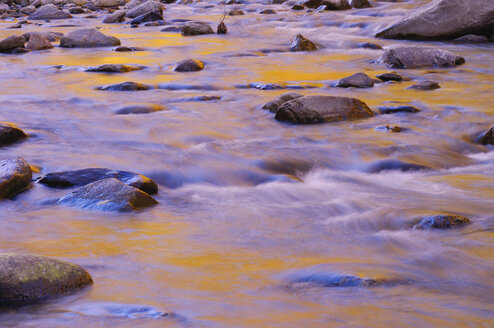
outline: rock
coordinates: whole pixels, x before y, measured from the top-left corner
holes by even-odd
[[[428,80],[424,81],[423,81],[409,87],[408,89],[426,90],[430,90],[439,89],[440,87],[438,83],[439,82]]]
[[[84,9],[80,7],[73,7],[75,8],[71,8],[69,11],[70,14],[81,14],[85,13]]]
[[[0,13],[3,13],[9,11],[10,9],[9,5],[2,3],[0,3]],[[31,6],[31,7],[35,8],[32,6]],[[22,9],[21,10],[22,12]]]
[[[365,48],[370,49],[379,50],[383,49],[382,46],[378,45],[379,44],[372,43],[366,42],[368,43],[364,43],[358,46],[361,48]]]
[[[124,171],[113,170],[104,168],[90,168],[81,170],[57,172],[50,173],[41,178],[38,182],[53,188],[59,188],[80,187],[99,180],[110,178],[115,178],[130,186],[137,188],[149,194],[156,194],[158,191],[158,186],[154,181],[140,174]]]
[[[28,163],[21,158],[14,159],[0,160],[0,199],[9,198],[22,191],[26,189],[30,186],[32,178],[32,172],[31,168]]]
[[[319,272],[300,276],[290,279],[291,287],[297,288],[304,287],[318,286],[323,287],[367,287],[386,286],[390,286],[407,283],[405,281],[363,278],[357,276],[351,275],[332,273]]]
[[[94,3],[95,6],[98,7],[118,7],[119,3],[119,0],[95,0]]]
[[[152,206],[159,203],[148,194],[136,188],[129,186],[114,178],[107,178],[90,183],[59,199],[57,203],[65,205],[74,206],[86,209],[108,211],[117,211],[126,212]]]
[[[147,90],[154,89],[154,87],[150,85],[143,84],[132,82],[125,82],[123,83],[117,84],[100,87],[96,88],[99,90],[110,91],[143,91]]]
[[[202,61],[198,60],[191,59],[187,59],[178,63],[174,70],[178,72],[186,72],[199,71],[203,69],[204,68],[204,64]]]
[[[386,50],[386,52],[378,59],[392,68],[408,68],[431,67],[453,67],[465,63],[465,59],[462,57],[452,52],[435,48],[427,47],[399,47]]]
[[[403,129],[398,126],[393,126],[388,124],[388,125],[383,126],[379,126],[375,128],[376,131],[385,132],[398,133],[402,131],[402,130]]]
[[[33,33],[35,32],[31,33],[30,34],[29,40],[26,46],[26,48],[32,51],[37,50],[51,49],[53,46],[48,39],[44,37],[41,33]]]
[[[32,20],[46,20],[65,19],[72,18],[72,16],[68,13],[64,11],[58,9],[55,5],[51,4],[48,4],[41,7],[35,12],[27,17]]]
[[[7,123],[0,123],[0,146],[5,145],[11,144],[15,142],[19,141],[25,138],[27,138],[27,135],[20,129],[15,126],[15,125]]]
[[[293,4],[291,8],[292,10],[296,11],[300,11],[305,9],[305,7],[301,4]]]
[[[313,9],[317,8],[322,5],[323,0],[307,0],[303,2],[302,5],[308,8],[313,8]]]
[[[484,145],[494,145],[494,127],[492,127],[482,136],[481,143]]]
[[[30,40],[30,37],[32,33],[35,33],[40,35],[45,38],[50,42],[54,42],[61,39],[63,37],[63,33],[57,32],[28,32],[24,34],[23,35],[27,42]]]
[[[93,284],[92,278],[87,271],[78,265],[46,257],[31,255],[25,255],[6,253],[2,253],[0,257],[0,304],[9,304],[24,303],[42,300],[52,297],[66,295]]]
[[[269,9],[262,9],[257,12],[260,14],[277,14],[277,12],[273,9],[267,8]]]
[[[199,35],[210,34],[214,34],[214,32],[210,25],[204,22],[189,22],[182,27],[181,32],[183,36],[190,36]]]
[[[281,121],[286,121],[298,124],[307,124],[327,122],[332,122],[365,118],[375,115],[364,102],[354,98],[326,96],[305,96],[288,101],[282,104],[276,113],[275,119]]]
[[[297,34],[292,41],[291,45],[290,46],[290,51],[294,52],[299,51],[313,51],[318,50],[316,46],[313,42],[306,38],[301,34]]]
[[[14,49],[19,48],[24,48],[25,41],[26,41],[24,37],[20,36],[13,35],[8,37],[1,41],[0,42],[0,52],[3,53],[8,53],[13,51]]]
[[[114,51],[121,52],[126,52],[137,51],[141,51],[145,50],[143,48],[135,47],[130,47],[120,46],[116,48],[115,47]]]
[[[452,39],[460,37],[467,34],[473,34],[489,36],[493,34],[494,30],[494,2],[491,0],[436,0],[420,8],[403,19],[376,34],[377,37],[399,39],[416,39],[425,40]]]
[[[227,14],[230,16],[244,15],[245,14],[243,10],[239,9],[235,9],[231,11]]]
[[[275,99],[265,104],[262,108],[270,111],[274,113],[278,110],[281,105],[288,101],[302,97],[303,97],[303,95],[298,93],[293,92],[289,92],[289,93],[282,94],[282,95]]]
[[[326,0],[322,3],[327,6],[327,10],[348,10],[352,8],[348,2],[347,0]]]
[[[74,30],[65,34],[62,38],[60,42],[60,47],[72,48],[74,47],[87,48],[94,47],[117,46],[121,44],[119,39],[113,36],[108,36],[104,34],[95,28],[88,29],[84,29]]]
[[[459,228],[464,226],[470,224],[470,220],[468,218],[456,215],[436,215],[434,216],[426,217],[418,220],[414,222],[413,229],[427,230],[430,229],[440,229]]]
[[[158,13],[159,12],[152,11],[136,17],[129,23],[132,25],[137,25],[146,22],[152,22],[156,21],[163,20],[163,18],[162,14]]]
[[[37,9],[33,6],[31,5],[29,6],[23,7],[20,11],[24,14],[29,15],[35,12],[36,10]]]
[[[114,23],[121,22],[123,21],[127,11],[125,10],[116,10],[116,11],[108,15],[103,19],[103,23],[110,24]]]
[[[394,73],[385,73],[381,74],[376,76],[376,77],[381,80],[385,82],[390,81],[401,81],[404,79],[401,75]]]
[[[351,7],[360,9],[361,8],[368,8],[372,7],[368,0],[349,0],[349,3]]]
[[[489,40],[487,37],[479,35],[469,34],[455,39],[453,40],[454,42],[463,43],[480,43],[489,42]]]
[[[163,11],[161,3],[151,0],[149,0],[131,9],[127,12],[126,16],[130,18],[134,18],[151,12],[155,12],[161,15]]]
[[[356,73],[352,75],[339,80],[335,86],[338,87],[346,88],[350,87],[363,88],[370,88],[374,86],[375,80],[371,78],[367,75],[364,73]]]
[[[405,113],[416,113],[420,111],[420,110],[415,107],[407,105],[402,105],[400,106],[399,106],[379,107],[380,113],[382,114],[386,114]]]
[[[405,162],[400,160],[392,159],[387,159],[383,160],[380,160],[370,164],[365,171],[369,173],[379,173],[383,171],[393,170],[397,170],[405,172],[412,171],[424,170],[430,168],[423,165],[413,163]]]
[[[121,115],[134,114],[145,114],[164,110],[165,109],[163,106],[157,105],[131,105],[122,108],[116,111],[115,110],[115,114]]]
[[[226,24],[222,21],[217,27],[217,34],[226,34],[228,30],[227,29]]]
[[[145,66],[139,66],[135,65],[133,66],[129,65],[117,64],[105,64],[98,66],[94,67],[90,67],[85,70],[87,72],[93,72],[114,73],[124,73],[138,70],[142,70]]]

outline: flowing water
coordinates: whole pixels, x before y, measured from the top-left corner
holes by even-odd
[[[3,310],[0,316],[1,327],[484,327],[494,326],[494,150],[472,142],[493,123],[494,46],[371,39],[374,32],[424,2],[381,3],[375,8],[336,12],[315,13],[293,12],[285,5],[273,5],[278,15],[261,15],[254,11],[263,5],[245,5],[246,15],[226,18],[229,34],[186,37],[154,27],[131,28],[127,24],[105,25],[98,19],[78,18],[27,25],[20,30],[7,29],[13,21],[0,21],[0,38],[29,31],[67,32],[78,27],[94,26],[121,39],[123,45],[145,48],[142,52],[113,52],[110,48],[53,50],[0,56],[0,121],[13,122],[30,134],[29,140],[1,149],[1,158],[22,157],[43,173],[103,166],[141,173],[159,182],[158,206],[140,212],[119,214],[81,210],[52,204],[54,200],[68,192],[34,184],[33,188],[1,204],[0,250],[50,256],[81,264],[92,274],[95,286],[77,294],[26,307]],[[306,95],[337,95],[361,98],[376,112],[378,107],[402,102],[422,109],[418,114],[381,115],[358,121],[302,126],[279,123],[261,106],[286,91],[234,87],[251,83],[287,83]],[[398,45],[430,45],[457,52],[466,58],[466,64],[453,69],[418,69],[397,71],[415,81],[378,85],[370,89],[344,89],[328,87],[335,80],[361,71],[373,76],[390,70],[375,61],[383,51],[359,48],[358,44],[373,41],[387,47]],[[351,274],[364,277],[404,279],[413,283],[389,287],[357,288],[286,288],[290,275],[321,272]],[[420,216],[446,212],[468,216],[474,224],[459,230],[429,232],[409,229],[409,222]],[[164,15],[167,23],[181,25],[173,19],[199,19],[217,25],[224,8],[201,2],[191,6],[167,5]],[[111,63],[146,65],[146,70],[122,74],[87,73],[85,67]],[[127,81],[160,85],[163,89],[134,92],[98,91],[95,87]],[[128,104],[163,104],[167,110],[143,115],[114,115],[114,111]],[[312,53],[293,53],[286,51],[294,34],[301,33],[322,47]],[[204,71],[178,74],[171,70],[178,61],[188,57],[205,61]],[[417,80],[436,79],[443,88],[428,92],[405,89]],[[378,170],[399,161],[427,166],[420,171]],[[406,129],[400,133],[387,133],[375,128],[389,123]],[[221,96],[221,100],[200,102],[185,99],[205,95]],[[169,90],[176,86],[212,86],[207,90]]]

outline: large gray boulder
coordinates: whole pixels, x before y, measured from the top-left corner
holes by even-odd
[[[329,96],[304,96],[286,102],[280,106],[275,115],[275,119],[281,121],[286,121],[298,124],[306,124],[352,120],[371,117],[374,114],[365,103],[357,99],[353,98]]]
[[[65,19],[73,17],[68,13],[64,11],[58,9],[55,5],[51,4],[48,4],[41,7],[35,12],[27,17],[32,20],[44,20]]]
[[[22,191],[30,186],[32,178],[32,172],[31,168],[28,163],[21,158],[15,159],[0,160],[0,199],[9,198]]]
[[[29,40],[26,45],[26,48],[30,50],[40,50],[49,49],[53,48],[53,46],[50,42],[43,34],[34,32],[30,33]]]
[[[403,19],[377,33],[376,37],[399,39],[421,39],[425,40],[446,39],[454,39],[469,34],[473,34],[484,35],[489,37],[494,34],[494,0],[436,0],[431,3],[420,8]]]
[[[409,68],[432,67],[453,67],[465,63],[465,59],[461,56],[452,52],[436,48],[428,47],[398,47],[396,48],[388,49],[379,59],[379,61],[384,63],[393,68]]]
[[[7,123],[0,123],[0,146],[5,145],[7,145],[18,141],[27,137],[27,135],[20,129],[15,126],[15,125]]]
[[[265,104],[262,108],[270,111],[274,113],[278,110],[280,106],[282,106],[285,102],[298,98],[303,97],[303,95],[295,92],[290,92],[281,95],[273,100]]]
[[[87,48],[94,47],[117,46],[121,44],[120,40],[113,36],[109,36],[104,34],[95,28],[91,28],[87,29],[82,29],[76,30],[69,32],[63,36],[60,42],[60,47],[72,48],[74,47]]]
[[[162,6],[159,2],[151,0],[149,0],[129,10],[126,14],[126,16],[130,18],[134,18],[151,12],[155,12],[160,14],[161,16],[163,11]]]
[[[10,304],[38,301],[47,298],[69,294],[81,288],[91,285],[93,282],[91,277],[87,271],[78,265],[46,257],[30,255],[20,255],[8,253],[2,253],[0,256],[0,304]]]
[[[24,37],[25,36],[21,36],[13,35],[8,37],[1,41],[0,42],[0,53],[8,53],[17,48],[24,48],[24,45],[26,41]]]
[[[156,205],[158,202],[148,194],[136,188],[129,186],[114,178],[108,178],[88,184],[61,198],[58,201],[59,204],[74,206],[86,209],[108,211],[116,211],[127,212]]]

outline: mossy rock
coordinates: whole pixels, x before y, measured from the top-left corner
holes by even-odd
[[[31,255],[20,255],[8,253],[4,253],[0,255],[0,304],[11,304],[31,302],[72,293],[82,288],[93,284],[93,280],[89,274],[85,269],[78,265],[46,257]]]
[[[467,225],[471,223],[469,219],[465,217],[457,215],[434,215],[436,216],[431,216],[420,219],[415,220],[413,223],[413,228],[422,230],[435,229],[442,229],[459,228]]]
[[[26,189],[30,186],[32,178],[32,172],[31,168],[28,163],[21,158],[15,159],[0,160],[0,199],[9,198]]]

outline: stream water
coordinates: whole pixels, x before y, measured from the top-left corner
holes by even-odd
[[[56,205],[50,202],[69,192],[36,184],[13,200],[1,201],[0,249],[4,252],[31,253],[50,256],[80,264],[89,271],[95,282],[93,287],[75,295],[21,308],[4,309],[0,314],[0,327],[494,327],[494,149],[474,143],[475,138],[493,124],[494,44],[466,45],[444,42],[419,42],[372,39],[375,32],[425,1],[402,3],[380,3],[374,8],[338,12],[308,13],[291,11],[288,5],[273,5],[276,15],[262,15],[254,12],[261,4],[239,6],[248,11],[244,16],[226,17],[229,34],[183,37],[178,33],[159,32],[161,27],[130,28],[127,24],[101,24],[101,14],[97,19],[79,18],[26,25],[20,30],[7,29],[14,21],[0,21],[0,38],[31,31],[65,32],[85,26],[99,26],[104,33],[118,36],[123,45],[145,48],[140,52],[114,52],[111,48],[63,49],[0,56],[0,121],[15,123],[31,136],[26,141],[1,149],[2,159],[20,156],[43,173],[92,167],[105,167],[142,173],[159,183],[158,206],[134,213],[94,212]],[[234,87],[251,83],[282,83],[313,87],[296,91],[308,95],[342,95],[361,99],[377,112],[377,107],[398,103],[410,104],[422,109],[418,114],[381,115],[357,121],[301,126],[280,123],[261,106],[288,90],[263,90]],[[466,58],[466,64],[455,68],[397,70],[414,81],[378,85],[369,89],[347,89],[327,87],[334,81],[360,71],[372,76],[391,71],[375,61],[383,51],[359,48],[358,44],[373,41],[385,47],[400,45],[430,45],[457,52]],[[414,283],[389,287],[357,288],[285,288],[291,274],[330,272],[370,277],[406,279]],[[166,5],[165,22],[180,25],[175,19],[203,20],[215,26],[222,16],[224,6],[199,2],[191,6]],[[447,231],[409,230],[409,222],[419,216],[447,212],[467,216],[474,223],[466,228]],[[181,85],[214,86],[211,90],[156,90],[132,92],[98,91],[95,87],[129,81],[165,86]],[[84,73],[86,67],[112,63],[146,65],[146,70],[122,74]],[[167,110],[143,115],[114,115],[114,111],[128,104],[162,104]],[[307,53],[287,52],[292,37],[299,32],[318,44],[321,50]],[[204,71],[180,74],[171,70],[178,61],[188,57],[205,61]],[[419,171],[377,170],[394,160],[428,167]],[[405,88],[425,78],[438,81],[442,88],[431,92]],[[375,128],[389,123],[404,128],[402,133],[387,133]],[[203,95],[219,95],[221,100],[198,102],[183,99]]]

